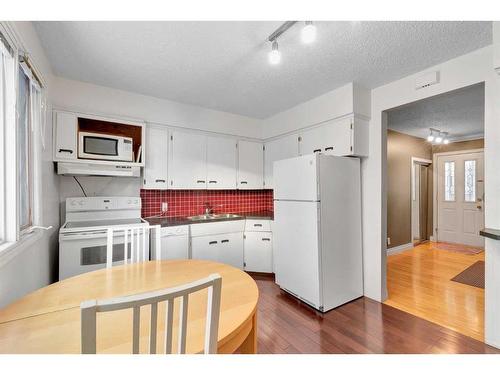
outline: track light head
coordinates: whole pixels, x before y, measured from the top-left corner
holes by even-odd
[[[277,40],[273,40],[272,43],[272,48],[268,55],[269,63],[272,65],[276,65],[280,63],[281,59],[281,54],[279,50],[278,49],[278,45]]]
[[[301,33],[301,38],[303,42],[304,43],[309,44],[315,41],[317,32],[316,27],[317,26],[313,25],[312,21],[306,21]]]

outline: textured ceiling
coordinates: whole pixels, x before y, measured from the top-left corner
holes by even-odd
[[[267,53],[270,47],[265,38],[282,22],[161,22],[36,22],[35,26],[50,60],[55,74],[63,77],[257,118],[265,118],[352,81],[370,89],[487,45],[492,43],[491,22],[317,22],[318,38],[313,45],[303,45],[300,41],[300,31],[302,23],[298,23],[279,39],[279,46],[282,53],[282,64],[271,67],[267,61]]]
[[[426,138],[429,134],[429,128],[435,128],[439,130],[448,132],[451,140],[473,138],[484,134],[484,84],[481,83],[440,95],[422,100],[388,111],[388,128],[403,133],[422,138]]]

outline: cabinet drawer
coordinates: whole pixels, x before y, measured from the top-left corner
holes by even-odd
[[[250,231],[250,232],[254,231],[261,232],[267,232],[271,231],[271,227],[270,220],[258,219],[247,219],[245,225],[245,231]]]

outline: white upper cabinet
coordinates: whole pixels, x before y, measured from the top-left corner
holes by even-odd
[[[170,188],[177,189],[207,189],[206,146],[206,136],[201,134],[179,132],[175,131],[171,133],[170,154],[171,155],[169,168],[170,182]]]
[[[77,118],[76,114],[60,112],[56,112],[55,131],[55,137],[54,160],[73,160],[77,159]]]
[[[274,187],[273,182],[273,163],[276,161],[299,156],[299,148],[298,135],[294,134],[270,141],[265,144],[264,159],[264,188],[270,189]]]
[[[237,142],[235,139],[210,136],[206,137],[207,157],[207,189],[236,189],[237,146]]]
[[[315,127],[317,128],[310,129],[302,132],[300,136],[300,141],[299,145],[300,155],[304,155],[311,154],[315,152],[323,152],[324,134],[324,129],[321,127]]]
[[[262,143],[249,141],[238,141],[238,172],[237,189],[263,189],[263,158],[264,152]]]
[[[352,116],[341,119],[333,120],[314,128],[302,132],[300,138],[299,147],[300,155],[310,154],[316,152],[324,152],[339,156],[368,156],[368,122],[364,120]]]
[[[143,189],[167,189],[168,185],[168,149],[169,141],[167,128],[160,128],[147,126],[146,131],[146,161],[143,173]]]

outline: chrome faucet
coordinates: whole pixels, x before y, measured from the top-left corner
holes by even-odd
[[[214,207],[220,207],[224,206],[222,204],[214,205],[210,205],[210,203],[209,202],[205,202],[205,215],[209,215],[213,214]]]

